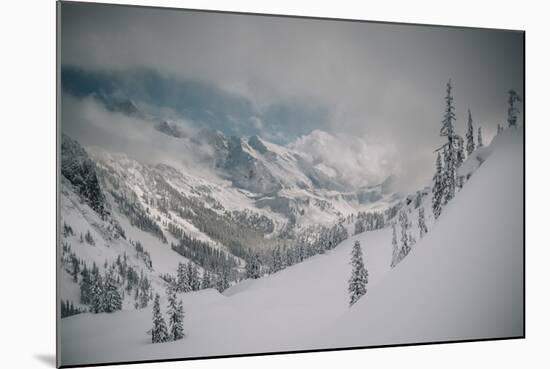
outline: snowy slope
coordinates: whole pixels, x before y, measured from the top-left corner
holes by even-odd
[[[521,220],[523,211],[522,132],[510,129],[496,137],[490,149],[483,148],[482,153],[487,160],[472,177],[465,187],[446,208],[434,228],[401,264],[375,289],[353,307],[347,314],[323,329],[324,334],[319,334],[319,344],[329,346],[335,341],[347,346],[503,337],[514,337],[523,335],[523,224]]]
[[[520,220],[523,209],[522,137],[520,131],[507,130],[496,138],[491,146],[490,154],[443,213],[424,238],[418,241],[409,255],[394,269],[389,268],[391,257],[391,229],[368,232],[352,237],[324,255],[319,255],[265,278],[243,282],[225,291],[222,295],[211,289],[183,295],[185,312],[185,339],[163,344],[151,344],[147,332],[151,327],[151,309],[103,314],[82,314],[63,319],[61,326],[61,361],[64,365],[84,363],[202,356],[396,343],[518,336],[523,334],[523,226]],[[349,259],[352,245],[356,239],[361,241],[369,274],[368,292],[356,305],[348,308],[347,281],[350,271]]]

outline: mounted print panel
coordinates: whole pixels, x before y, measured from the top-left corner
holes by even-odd
[[[71,366],[342,349],[524,337],[524,32],[518,31],[451,27],[67,2],[58,3],[58,181],[57,320],[58,366]]]

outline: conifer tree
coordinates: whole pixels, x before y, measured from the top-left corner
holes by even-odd
[[[211,276],[209,271],[205,269],[203,273],[202,283],[201,288],[203,289],[207,289],[212,287],[211,282]]]
[[[169,337],[168,336],[168,332],[164,318],[161,313],[160,306],[160,297],[158,293],[155,296],[153,307],[153,317],[152,340],[153,343],[158,343],[167,342]]]
[[[442,201],[444,206],[455,196],[456,186],[457,153],[458,147],[458,137],[455,133],[453,122],[456,118],[454,110],[451,81],[449,80],[446,87],[445,108],[444,117],[442,122],[442,126],[440,130],[440,136],[445,138],[447,142],[438,150],[443,149],[443,158],[444,164],[443,169],[442,182],[443,196]]]
[[[437,219],[441,213],[442,208],[443,190],[443,180],[442,171],[441,156],[438,151],[436,162],[436,171],[433,178],[432,197],[432,208],[434,216]]]
[[[475,149],[474,137],[473,126],[473,122],[471,114],[470,109],[468,109],[468,121],[466,137],[466,145],[467,155],[470,156],[473,152]]]
[[[112,272],[108,272],[105,279],[104,290],[104,306],[103,310],[106,312],[112,312],[117,311],[122,309],[122,301],[121,296],[115,281],[113,277]]]
[[[508,104],[509,105],[508,110],[508,115],[507,122],[508,120],[509,127],[516,127],[517,125],[517,115],[519,112],[519,110],[515,105],[516,102],[521,102],[521,98],[519,96],[515,91],[516,90],[511,89],[508,93],[509,93]]]
[[[89,304],[91,300],[91,296],[92,282],[89,271],[86,266],[86,264],[85,263],[81,273],[80,292],[80,302],[83,304],[87,305]]]
[[[420,232],[420,238],[423,238],[426,233],[428,232],[427,227],[425,221],[425,214],[424,207],[420,207],[419,210],[418,225]]]
[[[178,265],[177,274],[177,292],[187,292],[191,291],[191,287],[189,281],[189,275],[186,268],[184,264],[180,262]]]
[[[457,159],[457,169],[460,168],[463,163],[465,159],[464,148],[464,141],[462,137],[458,136],[458,140]],[[460,190],[463,186],[463,177],[458,174],[458,172],[457,171],[456,178],[456,185]]]
[[[91,290],[91,295],[90,308],[93,313],[99,313],[104,311],[104,291],[102,278],[100,273],[98,272],[94,274],[93,282]]]
[[[180,299],[178,302],[176,295],[176,291],[170,284],[167,291],[168,301],[168,310],[169,330],[169,334],[172,340],[178,340],[183,338],[183,317],[184,317],[182,301]]]
[[[480,148],[484,146],[483,144],[482,133],[481,125],[478,129],[478,148]]]
[[[391,265],[392,269],[397,263],[397,261],[399,253],[396,231],[396,224],[392,222],[392,258]]]
[[[254,253],[254,254],[250,256],[248,262],[247,260],[246,269],[246,277],[249,278],[253,279],[257,279],[261,277],[261,264],[258,253]]]
[[[401,228],[401,247],[398,258],[398,262],[402,261],[406,257],[410,251],[411,241],[408,230],[409,230],[410,226],[408,218],[406,211],[402,210],[399,215],[399,219]]]
[[[368,273],[365,267],[363,257],[361,246],[359,241],[355,241],[352,251],[351,260],[352,269],[352,273],[350,278],[348,282],[348,290],[350,297],[350,307],[361,298],[367,292],[366,287],[368,280]]]

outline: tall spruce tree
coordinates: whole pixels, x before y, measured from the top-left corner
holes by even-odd
[[[247,278],[253,279],[257,279],[261,277],[261,264],[259,256],[257,253],[253,253],[249,258],[245,267],[246,275]]]
[[[397,239],[396,228],[396,224],[392,222],[392,258],[391,265],[392,269],[397,263],[399,253],[399,249]]]
[[[183,320],[184,316],[183,307],[181,300],[177,301],[176,292],[172,285],[169,286],[167,290],[168,302],[168,312],[169,330],[169,334],[172,340],[178,340],[183,338]]]
[[[94,275],[91,291],[91,295],[90,308],[93,313],[99,313],[104,311],[104,291],[103,280],[98,270]]]
[[[457,160],[457,169],[460,168],[463,163],[465,159],[464,148],[464,141],[462,137],[458,136]],[[459,175],[457,170],[456,179],[456,185],[460,190],[463,186],[463,176]]]
[[[484,146],[483,143],[482,134],[482,130],[481,125],[478,129],[478,148],[480,148]]]
[[[189,281],[189,276],[187,270],[187,269],[184,264],[180,262],[178,265],[177,274],[177,291],[180,292],[187,292],[191,291],[191,287]]]
[[[401,247],[398,258],[398,262],[402,261],[406,257],[410,251],[412,242],[410,236],[409,231],[410,225],[406,210],[402,210],[399,214],[399,220],[401,228]]]
[[[425,220],[425,214],[424,207],[421,206],[418,211],[418,225],[420,232],[420,238],[423,238],[426,233],[428,232]]]
[[[153,318],[152,339],[152,343],[158,343],[167,342],[169,337],[167,328],[166,323],[160,309],[160,295],[156,293],[153,306]]]
[[[106,274],[104,286],[104,299],[103,303],[104,305],[103,310],[106,312],[112,312],[117,311],[122,309],[122,299],[115,280],[111,271]]]
[[[520,97],[516,92],[516,91],[512,89],[507,93],[509,93],[508,104],[508,116],[507,120],[509,125],[509,127],[516,127],[517,125],[517,116],[519,112],[519,109],[515,106],[516,102],[521,102],[521,98]]]
[[[473,126],[473,122],[471,112],[469,108],[468,111],[468,121],[466,137],[466,147],[467,155],[470,156],[473,152],[475,149],[474,137]]]
[[[352,251],[351,260],[352,269],[352,273],[350,278],[348,282],[348,290],[350,297],[350,307],[361,298],[367,292],[366,287],[368,280],[368,273],[366,268],[365,268],[362,251],[359,241],[355,241]]]
[[[445,107],[444,116],[442,122],[442,126],[440,130],[440,136],[445,137],[446,141],[444,145],[439,150],[443,150],[443,162],[442,186],[443,194],[442,201],[444,206],[454,197],[456,190],[456,176],[458,139],[455,133],[453,122],[456,118],[454,111],[451,80],[449,80],[446,87]]]
[[[441,156],[438,151],[436,162],[436,171],[433,178],[432,193],[432,210],[435,218],[437,219],[441,213],[442,208],[443,192],[443,178],[442,169]]]

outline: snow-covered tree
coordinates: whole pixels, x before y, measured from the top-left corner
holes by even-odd
[[[466,147],[467,155],[470,156],[473,152],[475,149],[474,137],[473,126],[473,122],[470,109],[468,109],[468,120],[466,138]]]
[[[200,289],[201,282],[197,266],[193,263],[190,260],[187,265],[187,275],[189,286],[192,291],[196,291]]]
[[[212,286],[211,275],[209,271],[208,270],[204,270],[201,284],[201,288],[204,289],[211,288]]]
[[[397,239],[396,228],[396,224],[392,222],[392,258],[391,265],[392,269],[397,263],[399,253],[399,249]]]
[[[443,192],[443,176],[442,171],[441,156],[438,151],[436,162],[436,171],[433,178],[432,195],[432,208],[434,216],[437,219],[441,213],[442,208]]]
[[[184,334],[183,327],[183,317],[184,319],[183,305],[181,299],[178,302],[175,290],[170,284],[167,291],[168,303],[168,308],[169,334],[172,340],[178,340],[182,338]]]
[[[104,300],[103,302],[104,295],[104,291],[103,280],[98,270],[94,275],[91,291],[91,295],[90,306],[91,311],[95,313],[99,313],[104,311]]]
[[[92,292],[92,281],[90,273],[86,266],[86,264],[84,264],[84,266],[81,272],[80,293],[80,301],[81,303],[86,305],[90,304],[91,300]]]
[[[443,158],[444,164],[443,169],[442,182],[443,196],[442,200],[444,206],[455,196],[456,188],[456,177],[457,161],[458,141],[459,139],[455,132],[453,122],[456,118],[454,110],[451,81],[449,80],[446,89],[445,106],[444,117],[442,121],[442,126],[440,130],[440,136],[445,137],[447,142],[438,150],[443,150]]]
[[[229,288],[230,284],[229,277],[229,271],[227,268],[223,268],[225,269],[222,269],[216,283],[216,289],[220,292],[222,292],[228,288]]]
[[[464,141],[462,137],[458,136],[457,160],[457,169],[460,168],[463,163],[465,159],[464,148]],[[457,174],[456,175],[456,185],[460,190],[463,186],[463,177]]]
[[[362,296],[367,293],[366,286],[368,282],[368,273],[365,267],[363,257],[361,246],[359,241],[355,241],[352,251],[351,260],[352,269],[352,273],[350,278],[348,282],[348,290],[350,297],[350,306],[359,300]]]
[[[187,269],[184,264],[180,262],[178,265],[177,272],[176,286],[177,292],[187,292],[191,291],[191,287],[189,281],[189,277]]]
[[[106,274],[104,286],[104,300],[103,302],[104,306],[103,310],[106,312],[112,312],[117,311],[122,309],[122,299],[115,280],[111,271]]]
[[[153,306],[153,318],[152,339],[152,343],[158,343],[167,342],[169,337],[167,328],[166,323],[160,309],[160,295],[156,293]]]
[[[424,236],[428,231],[425,220],[425,214],[424,207],[420,207],[418,211],[418,225],[420,232],[420,238],[423,238]]]
[[[508,93],[509,93],[508,104],[509,105],[508,110],[508,115],[507,122],[508,120],[509,127],[516,127],[517,125],[517,116],[519,112],[519,110],[515,105],[516,102],[521,102],[521,98],[520,97],[515,91],[516,90],[511,89]]]
[[[412,240],[411,240],[409,232],[410,225],[408,217],[407,212],[403,210],[399,214],[399,220],[401,228],[401,247],[398,258],[398,262],[404,259],[408,254],[410,252]]]
[[[261,264],[258,253],[254,253],[254,254],[250,256],[246,264],[245,270],[246,272],[246,278],[257,279],[261,277]]]
[[[484,146],[483,144],[482,133],[481,125],[478,129],[478,148],[480,148]]]

